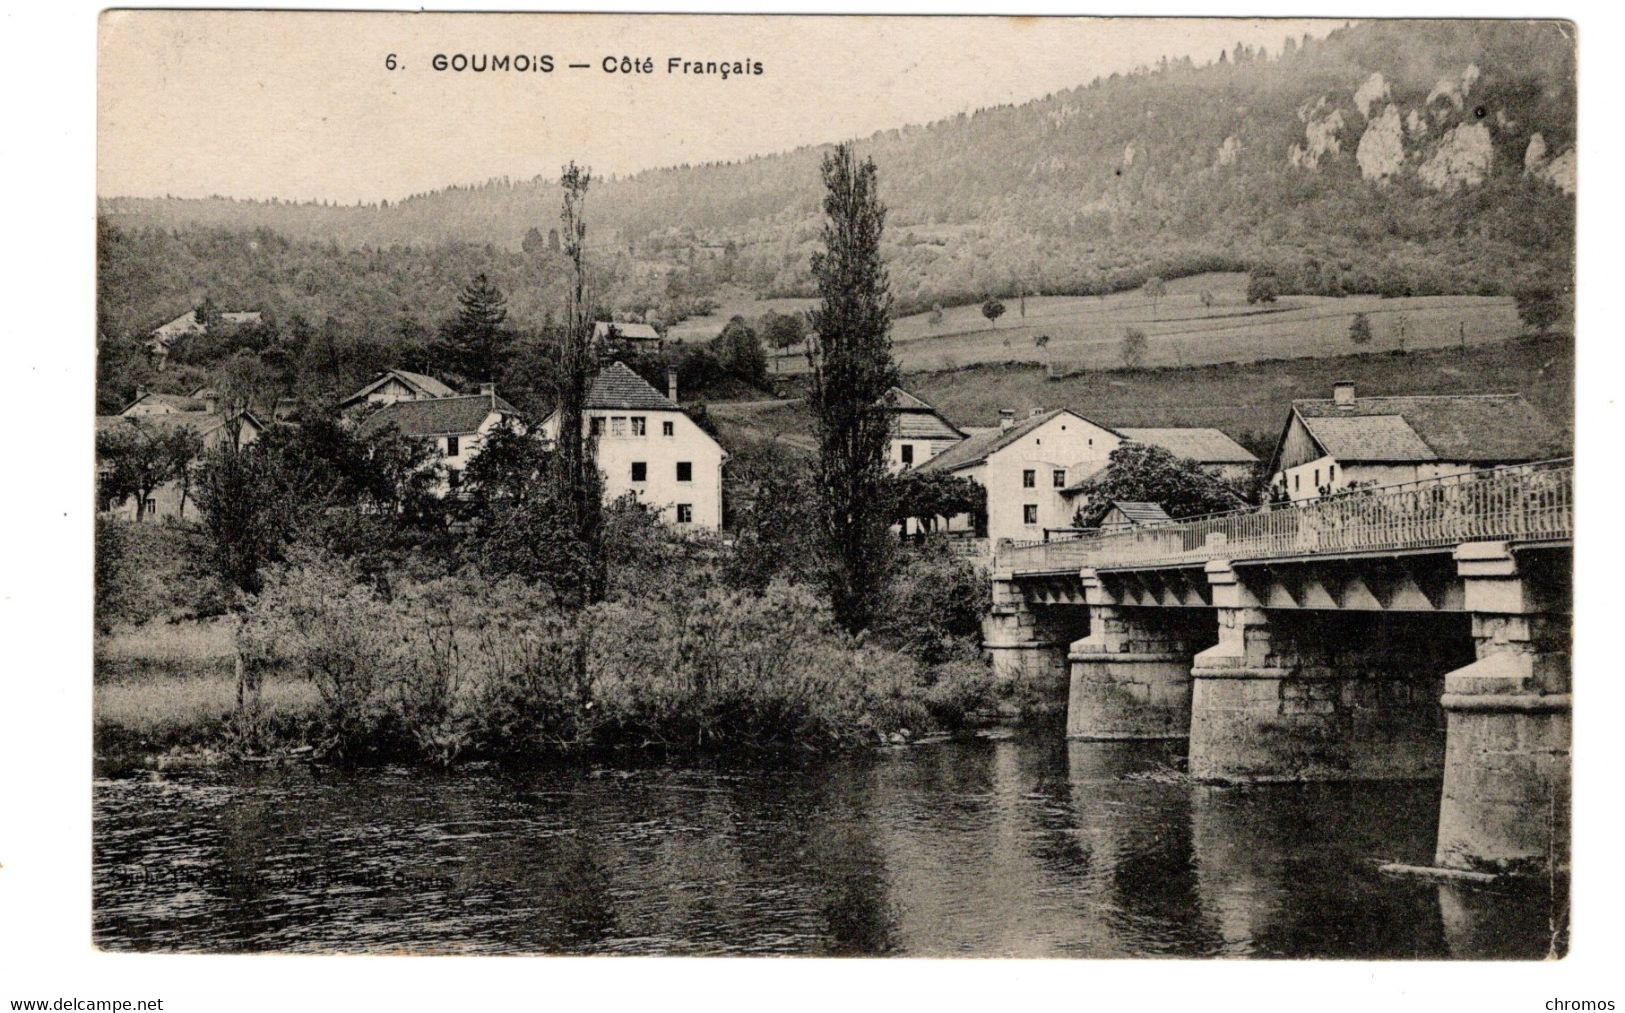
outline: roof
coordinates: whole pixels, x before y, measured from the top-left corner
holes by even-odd
[[[960,440],[968,434],[956,426],[926,401],[894,385],[881,399],[881,403],[893,413],[893,426],[894,436],[930,440]]]
[[[1169,523],[1173,520],[1159,503],[1144,501],[1125,501],[1115,500],[1111,502],[1111,507],[1122,514],[1129,522],[1137,526],[1160,523]]]
[[[1178,457],[1195,461],[1201,464],[1251,464],[1257,461],[1256,457],[1220,430],[1213,428],[1131,428],[1119,427],[1116,431],[1127,440],[1147,445],[1162,447]]]
[[[613,409],[681,411],[680,406],[658,391],[624,363],[615,362],[601,370],[594,379],[588,391],[584,404],[586,409]]]
[[[438,379],[428,375],[397,369],[390,369],[379,374],[362,388],[342,401],[341,406],[363,398],[379,387],[393,378],[427,397],[436,398],[458,396],[456,391]]]
[[[208,405],[202,400],[191,396],[148,392],[139,397],[119,413],[123,415],[144,402],[166,405],[178,413],[199,412],[206,411]]]
[[[1068,409],[1061,408],[1048,411],[1021,421],[1005,429],[995,430],[970,437],[944,450],[917,467],[915,471],[954,471],[981,463],[993,454],[1020,439],[1063,413],[1072,414]]]
[[[396,401],[387,405],[363,419],[358,430],[363,436],[370,436],[392,426],[405,436],[421,436],[475,433],[493,411],[517,416],[517,410],[495,393]]]
[[[225,424],[228,420],[224,414],[203,411],[188,411],[160,415],[134,416],[117,415],[111,416],[97,416],[95,430],[99,433],[115,430],[123,425],[143,432],[160,434],[179,429],[190,429],[202,436]],[[258,429],[264,429],[264,423],[250,412],[243,412],[238,416]]]
[[[203,329],[196,319],[196,310],[192,309],[156,327],[151,333],[155,335],[161,334],[199,331]],[[222,323],[241,324],[260,323],[262,314],[258,311],[227,311],[219,314]]]
[[[1563,442],[1551,425],[1519,394],[1479,394],[1378,397],[1358,397],[1351,406],[1338,406],[1333,399],[1294,400],[1292,410],[1318,445],[1329,455],[1346,462],[1392,462],[1439,461],[1502,463],[1544,459],[1564,453]]]
[[[660,340],[660,335],[653,326],[645,323],[597,321],[594,326],[593,335],[595,339],[607,337],[612,327],[619,339],[638,341]]]

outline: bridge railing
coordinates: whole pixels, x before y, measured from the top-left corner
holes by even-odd
[[[1510,539],[1538,540],[1572,538],[1573,462],[1565,459],[1355,490],[1294,505],[1213,515],[1174,523],[1101,533],[1075,532],[1065,537],[1047,531],[1048,540],[1040,543],[1004,543],[997,550],[996,569],[1021,573],[1134,564],[1196,563],[1216,559],[1266,558],[1434,547],[1472,541]]]

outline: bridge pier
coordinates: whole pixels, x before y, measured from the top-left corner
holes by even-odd
[[[1237,782],[1428,778],[1438,776],[1443,766],[1444,730],[1439,704],[1444,672],[1464,658],[1465,639],[1445,637],[1437,615],[1308,609],[1265,609],[1227,562],[1207,564],[1218,621],[1218,643],[1194,657],[1189,769],[1197,779]]]
[[[1567,865],[1569,850],[1571,699],[1570,639],[1571,621],[1569,567],[1561,565],[1527,566],[1504,542],[1463,543],[1454,553],[1471,615],[1476,661],[1447,674],[1442,702],[1448,733],[1435,864],[1443,868],[1500,873],[1543,873]]]
[[[1019,715],[1025,719],[1059,720],[1067,702],[1067,657],[1069,645],[1089,630],[1090,615],[1081,604],[1031,603],[1010,576],[995,574],[992,583],[992,607],[983,624],[983,647],[989,652],[996,684]]]
[[[1183,739],[1189,736],[1192,658],[1201,646],[1212,641],[1212,620],[1207,610],[1120,606],[1093,571],[1085,569],[1081,578],[1090,615],[1090,635],[1071,644],[1069,652],[1070,686],[1067,709],[1067,735],[1075,739]]]

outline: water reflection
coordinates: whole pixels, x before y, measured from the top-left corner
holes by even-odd
[[[96,942],[112,949],[880,955],[1478,957],[1541,957],[1551,945],[1553,905],[1545,891],[1497,893],[1387,879],[1375,871],[1380,861],[1427,862],[1433,842],[1438,784],[1216,788],[1193,785],[1177,774],[1177,746],[986,739],[924,746],[809,769],[747,770],[715,768],[429,774],[421,772],[240,771],[99,780],[96,786]]]

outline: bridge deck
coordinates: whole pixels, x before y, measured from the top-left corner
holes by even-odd
[[[1471,541],[1571,542],[1573,525],[1573,460],[1562,460],[1472,473],[1382,487],[1360,489],[1298,505],[1216,515],[1170,524],[1106,533],[1081,532],[1041,542],[1005,543],[995,553],[995,570],[1018,577],[1060,573],[1084,568],[1127,569],[1201,565],[1212,560],[1275,560],[1353,556],[1451,547]]]

